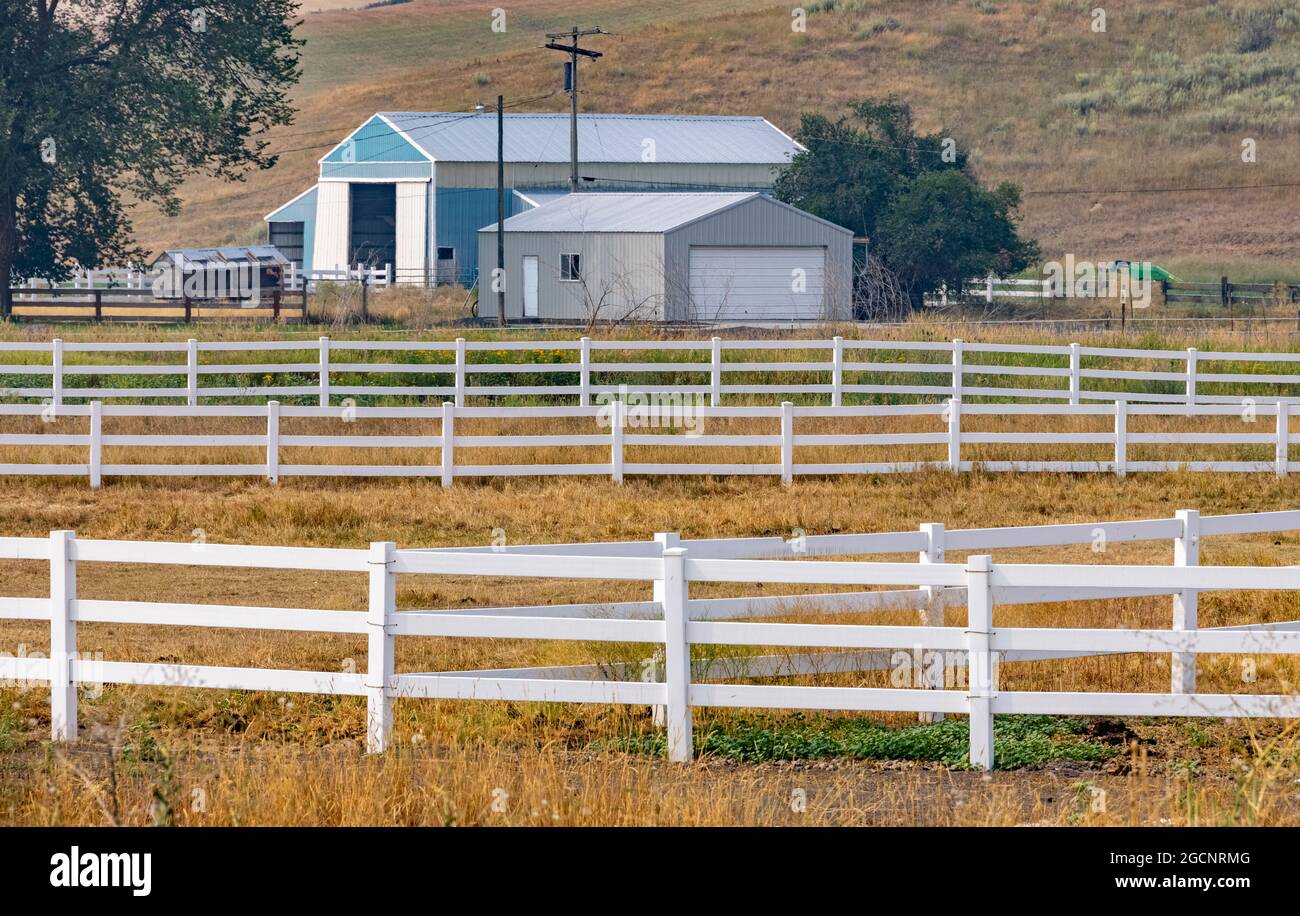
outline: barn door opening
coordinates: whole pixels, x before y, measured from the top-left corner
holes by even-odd
[[[377,267],[396,263],[396,184],[351,183],[351,228],[350,265],[360,264]]]
[[[524,256],[522,265],[523,269],[523,317],[538,317],[538,283],[539,269],[537,256]]]

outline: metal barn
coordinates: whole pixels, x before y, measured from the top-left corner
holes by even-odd
[[[565,321],[613,320],[782,322],[845,319],[851,316],[852,232],[757,192],[679,193],[608,193],[567,195],[505,220],[505,258],[502,276],[508,318]],[[492,316],[497,308],[491,273],[497,259],[496,223],[479,230],[480,315]]]
[[[266,216],[268,239],[306,271],[339,269],[363,263],[394,265],[396,280],[403,283],[474,282],[478,266],[477,228],[497,219],[496,184],[497,128],[495,111],[447,113],[387,112],[374,115],[319,160],[319,182]],[[578,120],[580,171],[583,191],[669,191],[723,189],[769,190],[779,170],[803,147],[765,120],[757,117],[582,114]],[[504,127],[506,214],[512,216],[569,192],[569,115],[562,113],[506,113]]]

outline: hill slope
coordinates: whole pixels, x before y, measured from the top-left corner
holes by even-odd
[[[298,123],[275,132],[283,159],[274,169],[230,186],[199,179],[188,185],[184,213],[172,221],[142,208],[136,219],[141,241],[149,245],[243,241],[258,237],[261,215],[310,184],[318,156],[365,116],[379,109],[467,110],[476,103],[544,97],[529,108],[562,111],[567,101],[558,91],[560,55],[540,49],[546,31],[598,24],[617,34],[591,41],[607,55],[585,70],[584,110],[761,114],[791,132],[803,111],[837,114],[853,98],[894,94],[910,100],[924,129],[943,129],[968,149],[983,180],[1014,180],[1025,188],[1025,223],[1049,258],[1071,252],[1080,258],[1149,257],[1189,276],[1229,271],[1235,276],[1298,274],[1295,220],[1300,187],[1195,192],[1180,189],[1296,182],[1300,173],[1300,16],[1276,3],[1155,0],[1110,10],[1105,33],[1093,31],[1092,2],[1058,0],[819,0],[808,5],[807,32],[792,31],[790,5],[758,0],[590,0],[578,3],[532,0],[508,6],[506,32],[492,32],[489,7],[458,0],[415,0],[400,5],[308,13],[299,31],[307,39]],[[1242,162],[1242,141],[1256,143],[1257,163]],[[1159,189],[1147,193],[1104,193],[1129,188]]]

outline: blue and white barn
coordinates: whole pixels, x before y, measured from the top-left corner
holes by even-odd
[[[357,264],[393,265],[398,283],[473,282],[478,268],[477,230],[496,221],[496,111],[468,112],[383,112],[370,118],[319,160],[319,182],[266,216],[270,241],[305,271],[340,269]],[[779,171],[803,147],[761,117],[585,114],[578,118],[579,172],[583,191],[769,190]],[[520,213],[569,192],[569,116],[565,113],[506,113],[504,128],[506,216]]]

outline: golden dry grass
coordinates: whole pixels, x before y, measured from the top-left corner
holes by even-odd
[[[1259,54],[1236,54],[1241,12],[1260,3],[1157,0],[1111,13],[1106,34],[1092,33],[1089,6],[1064,0],[1000,0],[995,4],[945,0],[869,0],[838,4],[841,11],[811,13],[806,34],[791,32],[791,7],[758,0],[639,3],[597,0],[576,5],[537,0],[509,6],[506,33],[491,32],[490,10],[470,3],[419,0],[383,9],[326,11],[308,16],[299,31],[307,40],[297,123],[274,132],[284,156],[275,168],[236,185],[196,180],[187,185],[182,216],[170,220],[147,208],[137,214],[141,239],[147,246],[249,243],[262,235],[261,216],[306,188],[316,175],[316,160],[363,119],[378,110],[467,110],[501,92],[508,101],[552,95],[527,107],[562,111],[556,60],[537,49],[543,32],[595,22],[618,34],[599,43],[606,56],[587,71],[585,111],[758,114],[793,132],[803,111],[838,116],[853,99],[897,95],[914,103],[921,128],[946,131],[968,149],[983,180],[1014,180],[1033,193],[1025,198],[1026,229],[1042,241],[1045,256],[1151,258],[1187,277],[1252,279],[1294,274],[1291,225],[1297,188],[1148,194],[1077,193],[1084,189],[1212,187],[1290,182],[1297,168],[1291,67],[1298,49],[1296,29],[1283,25],[1274,46]],[[1080,115],[1077,96],[1114,91],[1121,103]],[[1258,162],[1241,162],[1242,138],[1258,141]],[[1271,76],[1245,77],[1261,60],[1280,69]],[[1220,68],[1248,83],[1234,89]]]
[[[982,778],[931,766],[840,761],[739,766],[713,757],[685,768],[600,747],[600,742],[653,732],[644,708],[398,700],[395,751],[379,760],[362,754],[364,704],[360,699],[137,687],[111,687],[82,701],[82,741],[67,749],[46,749],[48,693],[44,690],[0,689],[0,818],[9,823],[146,823],[169,816],[182,823],[619,823],[836,823],[1297,823],[1294,731],[1276,722],[1139,720],[1122,723],[1118,755],[1101,764],[1067,764]],[[909,530],[929,520],[955,528],[1165,517],[1182,507],[1213,514],[1295,508],[1296,477],[1179,473],[1128,477],[932,473],[799,479],[788,489],[772,478],[629,479],[622,487],[600,477],[460,480],[446,491],[434,480],[157,480],[111,479],[97,492],[80,480],[0,478],[0,534],[38,536],[66,527],[91,538],[360,547],[378,539],[405,547],[488,544],[500,530],[510,544],[645,539],[658,531],[679,531],[687,538]],[[82,564],[78,592],[85,597],[361,610],[366,602],[363,575]],[[108,659],[339,671],[365,665],[365,640],[349,636],[82,624],[79,649]],[[649,586],[614,582],[402,576],[398,606],[456,608],[648,599]],[[642,660],[647,647],[510,640],[402,639],[397,646],[399,672]],[[1167,656],[1136,655],[1005,666],[1007,690],[1165,690],[1170,677]],[[1169,626],[1168,598],[998,608],[1001,626]],[[1261,657],[1249,684],[1236,656],[1202,657],[1202,690],[1293,693],[1300,668],[1287,657]],[[1300,565],[1300,534],[1206,539],[1202,562],[1229,565]],[[1297,619],[1300,603],[1287,594],[1202,595],[1201,623],[1212,626]],[[998,551],[994,559],[1099,564],[1168,562],[1168,543]],[[48,586],[44,563],[0,562],[0,593],[43,596]],[[363,455],[287,448],[281,461],[437,461],[434,448]],[[48,650],[48,629],[33,622],[0,623],[0,652]],[[915,612],[820,616],[815,605],[792,601],[791,614],[808,621],[908,624]],[[72,329],[68,339],[184,339],[187,330]],[[508,451],[510,460],[608,460],[604,448]],[[461,433],[561,431],[565,423],[466,421]],[[829,588],[717,585],[697,588],[698,596],[811,593]],[[175,450],[166,460],[261,461],[261,450]],[[889,672],[802,677],[799,683],[886,687]],[[1219,334],[1160,340],[1159,346],[1240,347],[1242,337]],[[79,450],[10,449],[0,460],[83,460]],[[800,448],[798,461],[866,460],[861,449]],[[106,432],[178,430],[175,420],[108,420]],[[437,422],[366,422],[367,431],[436,434]],[[697,727],[729,727],[752,712],[697,709]],[[963,333],[955,326],[918,324],[890,334],[942,340]],[[628,460],[686,460],[679,449],[636,445]],[[772,421],[711,421],[707,431],[776,431]],[[714,458],[774,462],[776,449],[715,450]],[[975,457],[1032,457],[1040,447],[971,447]],[[289,420],[285,433],[335,431],[333,420]],[[860,430],[920,428],[932,419],[853,423]],[[1059,342],[1049,336],[997,331],[981,335],[992,341]],[[106,461],[164,460],[141,450],[108,449]],[[504,450],[465,449],[460,461],[503,461]],[[258,432],[257,423],[222,419],[207,431]],[[215,326],[209,338],[248,339],[250,328]],[[809,810],[797,815],[788,804],[792,788],[806,789]],[[48,339],[39,328],[5,328],[9,339]],[[374,337],[374,328],[339,328],[342,336]],[[897,726],[915,717],[893,713],[872,718]],[[1106,791],[1106,810],[1092,810],[1093,788]],[[498,788],[510,796],[504,812],[491,809]],[[204,811],[189,809],[194,788],[203,789]],[[790,717],[770,712],[763,721],[779,729]],[[1076,421],[1079,429],[1108,428],[1102,419]],[[1095,334],[1088,342],[1114,345],[1122,337]],[[645,329],[619,329],[612,337],[644,337]],[[1241,428],[1235,417],[1200,428]],[[963,609],[951,608],[946,622],[961,625]],[[569,334],[534,331],[520,335],[542,339]],[[21,419],[5,431],[42,427]],[[893,448],[882,461],[913,455]],[[799,358],[775,349],[762,358]],[[825,425],[800,420],[801,433]],[[1189,420],[1158,424],[1186,430]],[[1247,455],[1267,461],[1268,447]]]

